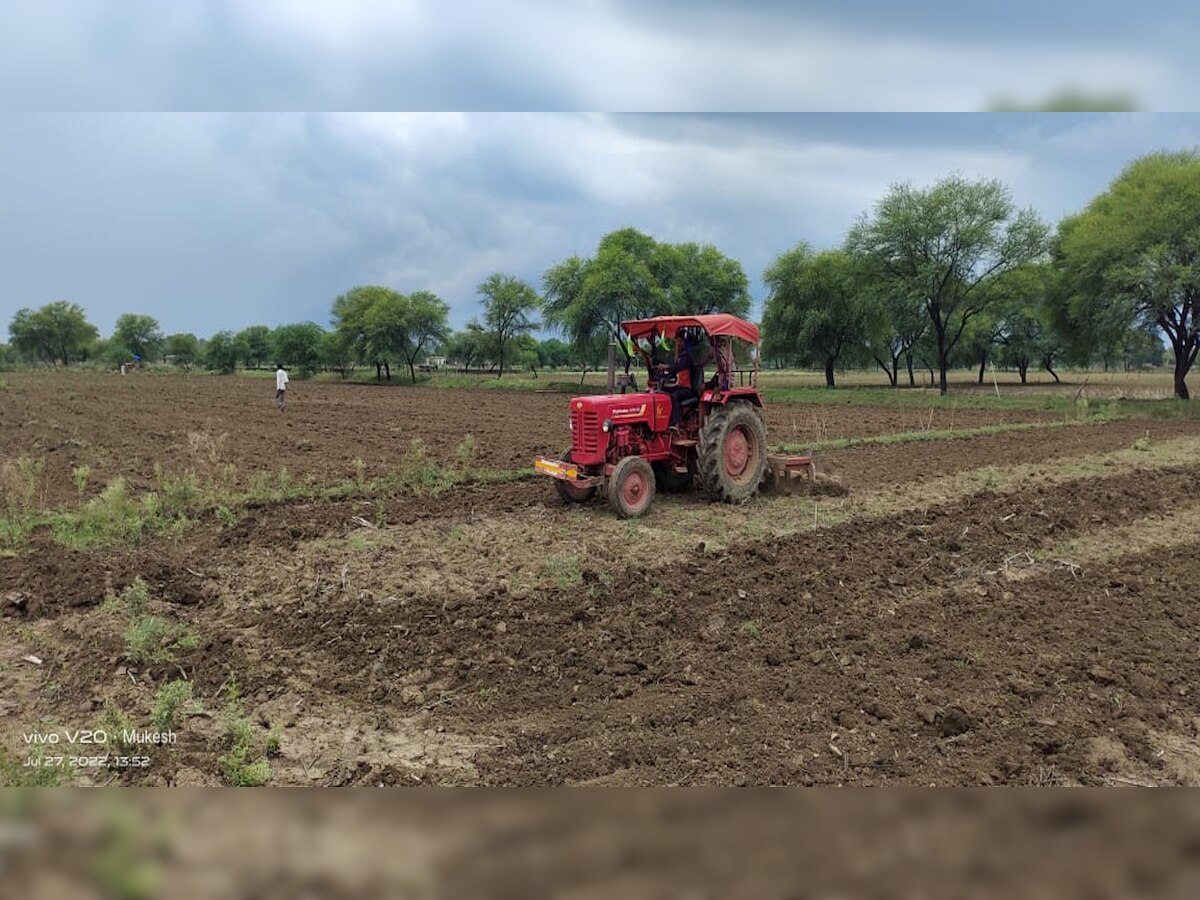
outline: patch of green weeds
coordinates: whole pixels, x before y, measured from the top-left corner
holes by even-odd
[[[123,479],[119,478],[106,487],[100,495],[91,499],[76,512],[56,514],[50,518],[55,541],[70,549],[88,549],[136,542],[147,527],[147,519],[153,519],[159,513],[152,502],[148,508],[131,497]]]
[[[191,700],[193,689],[192,683],[182,679],[176,679],[163,684],[157,691],[152,709],[151,716],[153,723],[160,732],[165,732],[171,730],[175,723],[176,714],[184,704]]]
[[[217,760],[224,781],[231,786],[250,787],[262,786],[269,780],[271,772],[269,763],[255,747],[253,727],[245,715],[238,685],[234,680],[227,688],[227,701],[223,712],[226,726],[225,742],[228,749]]]
[[[133,664],[162,663],[172,663],[180,652],[196,649],[199,645],[199,639],[191,629],[180,623],[174,623],[153,615],[144,615],[131,622],[125,633],[125,655]]]
[[[89,482],[92,471],[90,466],[86,465],[80,465],[72,469],[71,477],[78,496],[81,497],[85,492]]]

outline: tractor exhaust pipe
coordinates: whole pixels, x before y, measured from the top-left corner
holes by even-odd
[[[615,392],[616,368],[616,345],[615,341],[610,340],[608,344],[607,369],[607,376],[606,387],[607,393],[611,394]]]

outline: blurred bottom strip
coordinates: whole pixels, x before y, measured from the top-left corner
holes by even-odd
[[[1072,790],[750,790],[714,789],[344,790],[240,792],[201,790],[56,791],[6,792],[0,827],[0,896],[25,898],[122,897],[514,897],[884,897],[999,896],[1048,897],[1200,896],[1200,810],[1191,793]]]

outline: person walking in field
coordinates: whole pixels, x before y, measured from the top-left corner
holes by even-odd
[[[281,413],[284,412],[286,387],[289,381],[288,375],[281,362],[277,363],[276,380],[276,392],[275,396],[276,404]]]

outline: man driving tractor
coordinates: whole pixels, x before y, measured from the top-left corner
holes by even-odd
[[[566,503],[584,503],[602,488],[619,517],[640,516],[648,510],[657,488],[670,492],[686,489],[695,480],[715,499],[740,504],[755,494],[769,471],[774,479],[813,471],[811,457],[768,454],[756,355],[749,356],[754,365],[743,383],[734,385],[733,339],[758,347],[759,327],[729,314],[715,313],[690,316],[664,316],[620,322],[628,364],[636,355],[645,362],[650,381],[649,390],[573,397],[570,402],[571,445],[558,457],[537,456],[535,470],[554,479],[558,494]],[[663,338],[674,343],[672,361],[664,363],[656,353]],[[715,357],[717,370],[713,380],[705,384],[703,366]],[[610,384],[615,377],[615,359],[609,372]]]

